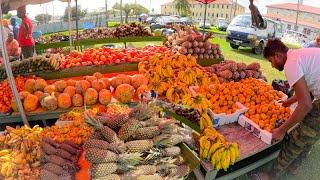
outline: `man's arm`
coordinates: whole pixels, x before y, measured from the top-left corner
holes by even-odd
[[[293,96],[286,100],[287,101],[282,102],[282,106],[287,107],[291,106],[292,104],[298,101],[296,94],[293,95]]]
[[[278,128],[273,130],[273,138],[280,140],[283,136],[287,131],[298,123],[302,121],[305,117],[312,109],[312,100],[310,96],[310,93],[308,89],[307,84],[304,78],[304,76],[297,81],[293,87],[294,88],[296,99],[297,97],[298,105],[296,109],[295,109],[293,113],[287,121],[282,125]]]

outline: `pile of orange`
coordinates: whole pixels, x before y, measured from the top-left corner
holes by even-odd
[[[235,112],[238,108],[235,103],[239,102],[249,108],[253,108],[257,105],[265,104],[269,104],[275,100],[281,99],[281,94],[273,89],[271,85],[266,84],[266,83],[256,79],[252,78],[242,79],[240,82],[234,82],[226,83],[218,85],[214,91],[215,93],[211,95],[210,101],[213,105],[212,110],[216,113],[225,113],[230,114]]]
[[[288,120],[291,111],[290,108],[286,107],[282,107],[282,106],[271,103],[270,104],[256,105],[255,107],[251,107],[244,115],[253,121],[257,124],[263,129],[268,131],[271,132],[271,130],[275,128],[276,121],[279,120]]]

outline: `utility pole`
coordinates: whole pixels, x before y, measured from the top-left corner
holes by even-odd
[[[230,11],[230,15],[229,16],[231,22],[232,19],[232,14],[233,4],[233,0],[231,2]]]
[[[122,5],[122,0],[120,0],[120,23],[123,24],[123,16],[122,18],[123,13],[122,10],[123,12]]]
[[[300,8],[300,0],[298,0],[297,7],[296,21],[295,26],[295,31],[299,30],[298,29],[298,20]]]
[[[105,0],[105,9],[106,13],[105,11],[106,15],[106,25],[108,28],[108,0]]]
[[[234,12],[233,18],[234,17],[236,16],[237,7],[239,5],[237,4],[237,0],[235,2],[234,9],[235,7]]]

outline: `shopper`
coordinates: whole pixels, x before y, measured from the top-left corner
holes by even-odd
[[[17,23],[16,22],[16,18],[11,18],[10,21],[11,27],[12,25],[12,30],[14,35],[14,39],[16,39],[17,41],[18,37],[19,27]]]
[[[7,19],[3,19],[2,22],[4,33],[3,31],[4,35],[3,33],[4,40],[3,38],[4,42],[6,42],[7,39],[9,34],[11,31],[11,29],[9,27],[8,20]]]
[[[320,48],[320,33],[316,36],[315,40],[306,45],[306,48]]]
[[[35,44],[34,40],[32,36],[33,26],[31,21],[26,15],[26,6],[21,6],[23,7],[18,8],[17,12],[17,16],[22,19],[18,35],[18,40],[21,47],[23,58],[28,58],[33,56],[34,52],[34,48]]]
[[[14,39],[14,35],[13,32],[10,32],[8,36],[8,38],[6,42],[6,46],[8,55],[9,56],[17,58],[21,57],[20,56],[20,49],[18,41]]]
[[[281,140],[289,130],[299,123],[301,123],[289,133],[288,140],[286,140],[278,158],[274,164],[272,172],[268,175],[263,173],[255,174],[260,179],[278,179],[283,173],[287,171],[289,166],[293,169],[297,168],[300,164],[301,160],[306,156],[315,142],[320,139],[320,59],[320,48],[306,48],[294,50],[290,50],[278,39],[269,40],[264,50],[264,57],[268,59],[272,64],[272,67],[277,69],[280,71],[284,70],[285,74],[290,86],[294,88],[295,95],[293,96],[283,103],[284,106],[290,106],[297,101],[298,105],[288,120],[283,123],[280,127],[273,130],[272,133],[273,140]]]

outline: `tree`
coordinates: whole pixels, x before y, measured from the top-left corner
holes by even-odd
[[[190,14],[191,13],[190,6],[191,6],[189,2],[187,1],[189,0],[174,0],[174,4],[175,8],[178,12],[180,16],[186,16]]]
[[[122,9],[123,11],[125,15],[125,23],[128,23],[128,17],[131,15],[140,15],[142,13],[148,13],[149,11],[148,9],[139,4],[129,4],[127,3],[123,5]],[[121,8],[120,4],[119,3],[115,3],[113,7],[113,9],[118,10],[120,10]]]
[[[83,18],[87,13],[87,9],[81,9],[81,6],[78,6],[78,19]],[[72,7],[71,8],[71,20],[76,20],[76,7],[74,6]],[[68,21],[68,7],[66,7],[65,12],[63,18],[64,21]]]
[[[50,19],[51,21],[52,15],[48,14],[39,14],[35,16],[35,20],[39,22],[41,24],[47,23]]]

